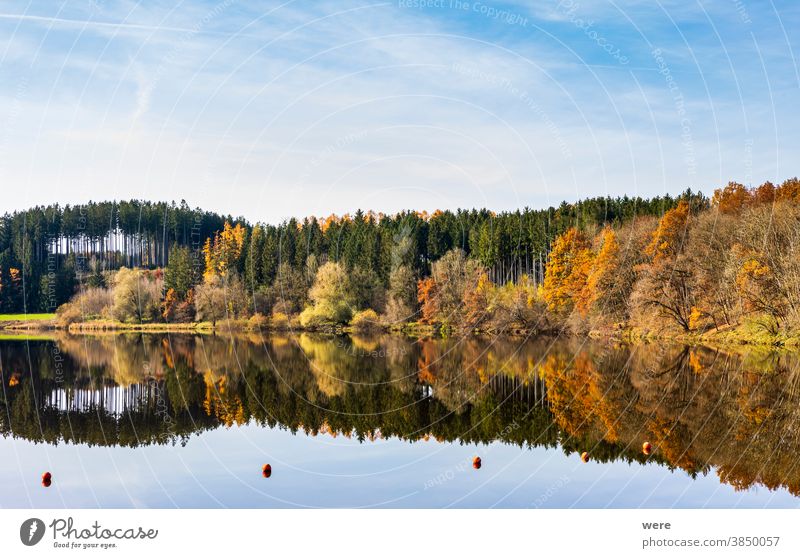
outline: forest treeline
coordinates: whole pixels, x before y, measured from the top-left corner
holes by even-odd
[[[223,231],[225,223],[242,227],[236,262],[230,262],[240,275],[246,274],[250,287],[272,286],[282,263],[285,271],[305,273],[312,255],[317,262],[340,261],[349,269],[360,267],[371,269],[386,283],[394,260],[401,255],[419,277],[429,273],[431,263],[456,246],[479,255],[484,263],[509,276],[534,267],[546,254],[553,239],[570,226],[608,222],[621,223],[641,214],[656,215],[674,206],[678,199],[696,196],[689,191],[678,198],[597,198],[543,210],[526,210],[495,215],[487,210],[438,211],[433,214],[406,212],[390,216],[359,211],[352,215],[287,220],[279,225],[249,224],[246,220],[190,208],[185,201],[175,204],[139,201],[103,202],[69,206],[42,206],[3,215],[0,219],[0,312],[46,312],[69,300],[81,280],[123,267],[153,269],[166,266],[173,247],[188,248],[201,275],[205,264],[202,251],[207,241]]]
[[[292,219],[279,225],[255,224],[170,204],[91,204],[81,209],[49,207],[4,216],[0,241],[0,312],[58,310],[62,324],[99,319],[138,323],[249,320],[252,326],[324,328],[350,323],[356,327],[396,326],[411,322],[449,329],[500,331],[604,330],[630,326],[645,330],[691,332],[745,326],[754,332],[792,335],[800,302],[800,208],[800,182],[794,177],[777,186],[767,183],[753,189],[732,182],[709,197],[688,190],[676,198],[596,198],[543,210],[525,210],[495,214],[487,210],[438,211],[432,214],[410,212],[388,215],[360,212],[340,217]],[[92,215],[108,223],[90,225]],[[76,228],[76,215],[86,219]]]

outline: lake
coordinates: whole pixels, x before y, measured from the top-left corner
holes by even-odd
[[[552,508],[653,507],[799,507],[800,465],[795,455],[800,431],[800,360],[792,353],[754,349],[738,351],[659,344],[630,345],[570,338],[485,338],[413,339],[397,335],[335,336],[289,333],[285,335],[182,335],[124,334],[0,340],[0,370],[3,388],[0,404],[0,507],[183,507],[475,507]],[[43,488],[40,475],[50,470],[53,485]],[[261,474],[266,462],[273,468],[269,479]],[[481,468],[473,467],[473,457],[481,456]],[[653,447],[647,456],[642,447],[646,441]]]

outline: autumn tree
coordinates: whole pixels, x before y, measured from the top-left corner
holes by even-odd
[[[118,321],[140,323],[156,321],[162,316],[159,308],[164,281],[155,274],[137,268],[131,269],[123,267],[115,275],[113,285],[113,315]]]
[[[599,234],[596,241],[599,247],[595,256],[582,293],[578,300],[577,307],[583,316],[591,312],[604,318],[609,317],[618,320],[625,319],[627,315],[627,304],[633,280],[632,264],[625,265],[622,252],[617,237],[617,233],[607,224]]]
[[[475,269],[473,277],[469,278],[462,297],[463,305],[463,327],[468,328],[478,328],[490,319],[491,314],[490,311],[494,301],[496,289],[485,270],[479,269]]]
[[[348,323],[356,307],[356,296],[349,276],[343,266],[337,262],[329,262],[319,267],[309,294],[311,304],[300,315],[301,324],[305,326],[317,326],[326,323]]]
[[[523,274],[516,282],[508,282],[500,287],[484,283],[479,283],[478,290],[485,289],[487,293],[478,300],[482,303],[485,299],[487,305],[484,311],[489,326],[493,331],[502,332],[517,328],[523,328],[530,331],[547,330],[550,326],[546,313],[546,305],[539,297],[535,283],[527,274]]]
[[[439,323],[460,326],[463,321],[463,304],[465,293],[469,290],[475,289],[483,272],[479,263],[467,257],[462,249],[454,249],[449,251],[432,265],[431,277],[418,282],[418,300],[422,306],[422,318],[428,323]]]
[[[775,207],[755,208],[742,219],[736,230],[736,241],[732,249],[731,266],[734,272],[737,291],[744,299],[746,310],[770,315],[778,322],[789,316],[797,317],[800,306],[800,225],[800,208],[793,204],[785,202],[776,202]]]
[[[222,278],[216,274],[209,277],[195,289],[195,299],[196,317],[198,321],[209,321],[215,328],[217,322],[226,316],[226,297]]]
[[[676,325],[685,332],[693,328],[692,316],[697,292],[690,259],[682,256],[690,214],[689,204],[682,201],[673,209],[665,213],[652,235],[651,241],[645,249],[645,254],[650,257],[650,262],[638,267],[640,277],[631,296],[632,304],[637,310],[640,318],[647,318],[648,311],[654,311],[656,318],[662,320],[657,326]]]
[[[203,250],[205,261],[204,277],[209,277],[215,275],[223,275],[229,270],[236,271],[240,263],[247,233],[246,229],[239,223],[234,226],[226,221],[222,231],[217,233],[211,238],[207,238]]]
[[[591,244],[584,233],[573,227],[569,229],[555,240],[545,270],[545,276],[542,291],[542,296],[551,312],[562,315],[569,314],[581,298],[584,292],[589,274],[593,257],[591,249]]]
[[[729,182],[725,188],[715,190],[711,200],[712,207],[717,207],[720,213],[724,214],[739,213],[753,202],[753,194],[744,185],[734,182]]]
[[[650,244],[645,248],[645,252],[651,259],[651,264],[659,264],[669,260],[675,256],[681,251],[686,234],[690,211],[689,203],[682,201],[675,208],[666,212],[659,222],[658,226],[654,232]]]
[[[418,301],[420,305],[421,318],[420,322],[430,324],[435,322],[439,314],[439,301],[437,285],[435,280],[431,277],[427,277],[419,280],[417,284]]]
[[[227,273],[223,276],[216,275],[209,277],[194,289],[194,300],[198,321],[210,321],[214,327],[220,319],[239,319],[246,318],[249,314],[249,300],[243,282],[237,273]]]
[[[792,203],[796,203],[800,202],[800,179],[795,177],[785,180],[776,190],[775,195],[776,201],[783,201]]]
[[[405,265],[399,265],[393,269],[390,275],[389,280],[388,298],[386,308],[386,316],[389,322],[399,322],[406,321],[412,318],[416,312],[417,297],[416,283],[412,269]]]
[[[773,183],[767,181],[756,188],[754,192],[753,191],[754,202],[758,204],[770,204],[776,201],[776,189]]]
[[[690,324],[694,330],[705,322],[716,327],[726,324],[732,325],[737,323],[741,314],[741,298],[735,287],[735,272],[731,268],[733,254],[730,246],[735,240],[741,217],[737,214],[723,214],[713,209],[696,216],[689,232],[683,257],[686,269],[692,270],[695,295],[693,303],[695,319]]]

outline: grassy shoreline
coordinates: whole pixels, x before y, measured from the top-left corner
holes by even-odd
[[[58,325],[53,314],[32,315],[15,315],[10,320],[7,315],[0,315],[0,338],[13,338],[22,335],[29,336],[52,331],[61,331],[73,334],[120,333],[170,333],[207,334],[233,332],[313,332],[335,334],[388,332],[414,337],[450,336],[458,332],[436,325],[409,322],[398,326],[363,329],[345,325],[338,325],[320,328],[304,328],[295,320],[277,327],[265,322],[255,325],[247,320],[230,320],[217,322],[163,323],[126,323],[109,320],[96,320],[73,323],[66,327]],[[587,337],[598,340],[607,339],[631,343],[644,343],[667,342],[720,347],[738,347],[800,349],[800,336],[790,336],[783,333],[775,334],[748,322],[735,327],[729,327],[698,332],[652,331],[622,325],[586,333]],[[577,335],[564,330],[534,332],[521,328],[501,333],[476,329],[471,333],[515,337],[566,335]]]

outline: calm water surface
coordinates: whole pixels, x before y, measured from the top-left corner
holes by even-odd
[[[149,335],[65,336],[47,340],[0,340],[0,433],[0,507],[799,507],[800,469],[796,451],[800,432],[800,360],[792,354],[762,351],[736,353],[678,346],[650,345],[629,346],[571,340],[486,338],[414,340],[396,336],[340,337],[288,334],[280,337]],[[53,472],[52,487],[40,486],[43,471]],[[261,477],[263,463],[272,464],[272,478]],[[654,447],[649,457],[641,451],[646,440]],[[483,458],[480,470],[471,467],[475,455]]]

